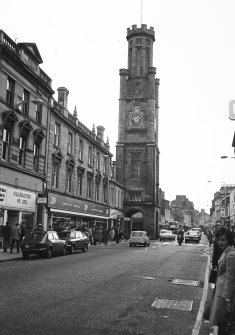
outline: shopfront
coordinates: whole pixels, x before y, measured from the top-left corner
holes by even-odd
[[[5,225],[8,220],[12,228],[16,223],[23,223],[26,229],[29,229],[33,227],[36,221],[36,202],[37,194],[20,188],[15,188],[0,184],[0,226]]]
[[[61,195],[50,192],[48,194],[48,226],[51,225],[53,229],[62,229],[71,228],[69,229],[77,228],[83,230],[84,228],[95,227],[99,227],[108,228],[109,224],[110,210],[108,206],[102,205]]]

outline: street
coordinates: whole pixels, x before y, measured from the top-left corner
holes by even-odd
[[[0,268],[0,287],[1,293],[0,312],[0,327],[2,335],[40,334],[77,334],[81,335],[112,334],[126,335],[131,334],[161,335],[170,334],[190,335],[194,327],[196,320],[202,295],[208,257],[204,253],[208,251],[207,240],[203,237],[202,244],[184,244],[180,246],[175,242],[167,242],[151,241],[150,248],[140,247],[130,248],[128,243],[123,243],[105,246],[90,247],[86,253],[79,252],[75,254],[48,259],[32,256],[26,262],[22,259],[1,263]],[[168,308],[157,308],[151,306],[156,298],[171,300],[185,300],[193,302],[191,311]],[[170,282],[175,279],[198,281],[198,286],[181,285]]]

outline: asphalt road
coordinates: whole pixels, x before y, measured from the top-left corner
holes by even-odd
[[[31,257],[26,261],[20,260],[1,263],[0,270],[0,335],[45,335],[49,334],[108,335],[127,335],[131,334],[160,335],[191,335],[195,324],[202,295],[207,259],[204,253],[206,249],[205,245],[187,244],[180,246],[174,242],[167,243],[154,241],[149,248],[140,247],[130,248],[128,242],[117,245],[92,247],[85,253],[80,252],[73,255],[61,256],[50,259],[42,259],[35,256]],[[192,304],[192,310],[188,311],[169,308],[157,308],[150,306],[157,297],[162,299],[173,300],[179,305],[179,300],[189,300]],[[177,285],[170,282],[173,278],[186,280],[199,281],[199,286]]]

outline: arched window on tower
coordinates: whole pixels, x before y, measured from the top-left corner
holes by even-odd
[[[136,179],[140,179],[141,173],[141,153],[139,152],[132,152],[131,155],[131,178]]]

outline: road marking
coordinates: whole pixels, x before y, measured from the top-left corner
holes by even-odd
[[[200,282],[200,281],[191,280],[187,280],[181,279],[173,278],[171,281],[172,284],[180,285],[191,286],[195,286],[193,287],[199,286]]]
[[[199,308],[195,324],[193,329],[191,335],[198,335],[199,333],[202,322],[203,314],[206,300],[208,292],[208,284],[209,276],[210,260],[210,256],[208,255],[207,267],[205,277],[203,292],[202,297]]]
[[[189,300],[176,300],[172,299],[158,298],[158,296],[152,304],[151,307],[160,308],[172,309],[186,311],[191,311],[192,309],[193,301]]]

